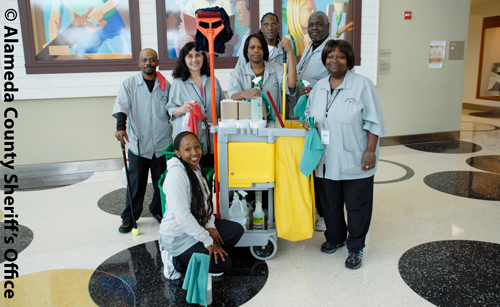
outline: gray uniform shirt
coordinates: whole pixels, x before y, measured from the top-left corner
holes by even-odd
[[[262,92],[267,95],[267,91],[269,91],[280,115],[282,114],[282,99],[283,77],[284,67],[276,63],[264,61],[265,70],[264,75],[264,79]],[[256,77],[249,62],[244,65],[237,67],[231,73],[231,78],[228,91],[229,97],[236,93],[251,89],[253,86],[252,80]],[[286,90],[287,95],[295,95],[295,88],[291,89],[290,90],[287,85]]]
[[[284,52],[281,46],[281,41],[279,41],[278,44],[269,50],[270,55],[269,56],[268,62],[272,62],[283,65],[283,52]],[[236,67],[242,66],[246,64],[247,62],[242,53],[239,57]]]
[[[183,118],[186,114],[176,117],[172,116],[175,109],[182,106],[185,101],[191,101],[195,100],[200,107],[208,123],[212,123],[212,106],[211,83],[210,77],[202,76],[203,95],[194,81],[190,78],[183,82],[181,78],[174,78],[170,92],[170,98],[166,107],[171,119],[173,126],[173,139],[182,131],[182,122]],[[208,146],[207,134],[208,128],[204,126],[200,120],[198,120],[198,135],[200,142],[204,144],[203,149],[203,153],[213,153],[213,144],[209,151]],[[220,101],[225,98],[223,91],[217,78],[215,78],[216,113],[218,119],[220,116]],[[209,141],[213,143],[213,138]]]
[[[300,82],[300,80],[307,80],[311,85],[309,86],[313,87],[320,80],[324,78],[330,74],[326,69],[322,62],[321,57],[322,52],[327,42],[333,39],[333,36],[328,36],[323,43],[319,46],[313,51],[313,45],[311,44],[306,48],[297,66],[297,81]],[[297,98],[301,95],[298,93]]]
[[[327,122],[329,131],[329,144],[324,146],[325,150],[315,172],[317,177],[333,180],[345,180],[365,178],[373,176],[377,168],[367,171],[362,171],[362,158],[367,146],[368,131],[375,135],[381,136],[385,134],[385,124],[379,97],[375,87],[369,79],[348,70],[342,84],[331,93],[331,88],[328,76],[318,82],[310,93],[305,112],[306,117],[314,116],[315,121],[318,125],[318,130],[324,129]],[[377,166],[379,155],[379,149],[377,144],[376,152]]]
[[[164,90],[161,89],[157,78],[152,92],[150,92],[141,72],[140,73],[126,79],[122,84],[118,92],[113,109],[113,115],[121,112],[126,114],[128,119],[128,129],[127,133],[130,141],[129,150],[136,155],[146,158],[152,159],[154,153],[157,157],[161,156],[161,152],[165,150],[172,141],[172,126],[170,122],[170,118],[165,108],[167,104],[169,95],[170,83],[165,80],[166,85]]]

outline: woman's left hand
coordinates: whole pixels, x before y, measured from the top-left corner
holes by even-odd
[[[366,152],[363,154],[362,163],[362,170],[364,171],[368,171],[374,168],[375,166],[376,160],[376,156],[375,152],[364,151]]]
[[[224,243],[217,229],[213,228],[208,228],[209,233],[212,238],[217,245],[222,246]]]

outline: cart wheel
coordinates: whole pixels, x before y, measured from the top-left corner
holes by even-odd
[[[264,246],[250,246],[250,250],[252,255],[257,259],[261,260],[265,260],[270,259],[276,254],[277,250],[277,243],[275,239],[273,237],[269,237],[268,245]]]

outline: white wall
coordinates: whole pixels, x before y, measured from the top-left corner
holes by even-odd
[[[381,98],[387,128],[388,136],[395,136],[455,131],[459,131],[460,127],[465,60],[448,61],[448,55],[449,41],[467,41],[468,24],[470,0],[404,0],[380,0],[380,25],[379,48],[392,50],[390,75],[379,75],[377,88]],[[429,58],[429,45],[431,41],[446,41],[446,55],[442,69],[430,69],[428,64]],[[412,20],[403,20],[404,11],[412,11]]]
[[[465,76],[463,96],[463,102],[466,103],[488,106],[500,107],[500,102],[491,100],[476,99],[477,84],[479,68],[479,63],[481,40],[483,17],[500,16],[500,1],[496,0],[472,0],[468,33],[467,53],[466,60]]]

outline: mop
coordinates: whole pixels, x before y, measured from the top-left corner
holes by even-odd
[[[221,12],[217,11],[204,11],[202,8],[196,11],[197,30],[201,32],[207,39],[209,44],[209,54],[211,82],[212,112],[212,125],[217,127],[217,123],[215,87],[214,60],[215,53],[214,48],[214,42],[215,38],[224,28],[224,24],[221,21]],[[220,201],[219,197],[218,170],[218,157],[217,134],[215,131],[213,134],[214,165],[215,175],[214,179],[216,198],[217,218],[220,218]],[[203,28],[199,22],[208,23],[208,28]],[[217,28],[213,28],[212,25],[218,22],[222,23]]]

